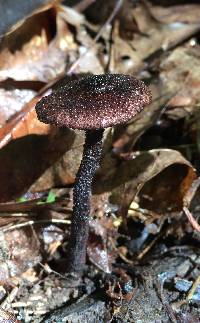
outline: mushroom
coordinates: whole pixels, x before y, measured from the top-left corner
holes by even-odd
[[[99,166],[101,157],[103,132],[105,128],[125,123],[131,119],[138,113],[151,101],[151,95],[149,90],[143,82],[129,75],[115,74],[105,74],[103,75],[94,75],[85,77],[78,80],[72,81],[51,94],[43,98],[37,103],[36,108],[38,119],[44,123],[67,127],[75,129],[85,130],[85,141],[82,160],[75,181],[73,193],[73,209],[71,221],[71,234],[68,246],[68,261],[67,268],[68,272],[79,272],[83,269],[86,259],[86,251],[89,229],[90,207],[90,200],[92,180],[95,173]]]

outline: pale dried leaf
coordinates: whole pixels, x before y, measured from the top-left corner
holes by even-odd
[[[149,6],[151,13],[155,18],[163,23],[167,24],[179,22],[188,23],[188,24],[193,23],[199,23],[199,19],[200,5],[198,4],[180,4],[182,5],[161,6]]]
[[[168,104],[169,106],[178,107],[177,109],[167,109],[166,112],[168,115],[174,118],[178,118],[183,117],[189,115],[187,114],[199,108],[195,107],[198,106],[200,101],[199,99],[200,95],[200,71],[199,62],[200,56],[198,47],[180,46],[172,52],[160,65],[161,70],[160,74],[160,78],[162,82],[162,87],[166,92],[166,90],[173,94],[176,94]]]

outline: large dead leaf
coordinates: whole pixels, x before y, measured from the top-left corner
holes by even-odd
[[[52,9],[29,18],[23,25],[12,34],[7,37],[1,45],[0,62],[0,80],[4,80],[9,77],[18,80],[39,80],[45,82],[52,80],[59,74],[63,73],[66,67],[67,57],[69,60],[69,53],[77,49],[73,40],[73,36],[64,20]],[[54,38],[52,36],[56,29],[56,34]],[[18,40],[16,43],[16,37]]]
[[[10,32],[14,30],[20,25],[29,17],[36,13],[36,12],[40,12],[52,6],[53,1],[51,0],[43,0],[37,1],[31,0],[27,2],[21,1],[22,0],[18,0],[14,1],[2,1],[0,4],[0,12],[4,13],[1,18],[0,25],[0,35]]]
[[[1,182],[2,184],[0,190],[0,201],[6,201],[20,196],[27,191],[27,190],[45,170],[57,161],[68,150],[70,158],[68,161],[67,167],[64,172],[60,175],[64,174],[66,179],[67,177],[70,184],[74,179],[74,167],[73,158],[75,163],[77,163],[77,148],[80,152],[80,145],[76,148],[77,140],[74,147],[75,133],[68,129],[63,129],[59,130],[52,127],[48,136],[41,136],[35,135],[22,137],[13,141],[0,150],[0,165],[3,165],[0,169]],[[56,183],[59,184],[59,175],[56,178]],[[51,178],[46,177],[46,181],[51,182]]]
[[[173,209],[179,209],[182,205],[182,201],[184,194],[190,186],[196,175],[194,170],[190,163],[177,151],[169,149],[157,149],[146,152],[140,152],[130,160],[127,160],[116,166],[108,172],[99,174],[94,182],[94,190],[96,194],[105,191],[113,191],[112,196],[112,202],[119,204],[125,211],[127,209],[134,198],[142,189],[146,184],[149,181],[157,175],[158,181],[157,186],[154,185],[153,193],[159,191],[160,192],[159,196],[160,208],[164,208],[162,203],[162,199],[165,199],[165,207],[166,205],[173,207]],[[149,194],[150,197],[159,207],[158,198],[152,194]],[[167,171],[168,168],[172,168],[172,172],[169,178],[169,173],[167,173],[166,177],[163,177],[163,171]],[[155,189],[156,186],[157,191]]]
[[[21,110],[17,113],[5,124],[0,128],[0,148],[4,147],[7,144],[11,141],[25,136],[33,134],[42,135],[46,135],[50,133],[50,125],[45,124],[39,121],[36,114],[35,107],[36,103],[42,98],[40,97],[50,94],[52,90],[49,88],[55,89],[58,87],[62,86],[62,84],[66,84],[67,81],[73,79],[73,76],[66,76],[57,80],[57,79],[48,86],[43,86],[37,95],[30,100],[29,102],[25,104]],[[20,82],[6,81],[12,84],[16,87]],[[6,112],[2,116],[2,122],[6,117]],[[23,91],[19,91],[17,95],[22,95]],[[29,82],[22,82],[23,86]],[[3,108],[6,102],[2,102]],[[74,78],[78,78],[79,76],[74,76]],[[10,112],[6,111],[7,115]],[[31,84],[34,83],[36,82],[31,82]]]
[[[75,133],[72,131],[68,130],[73,136],[74,140],[69,147],[70,140],[66,136],[65,143],[61,144],[62,148],[66,145],[65,152],[60,159],[59,159],[51,166],[47,168],[44,172],[38,179],[30,188],[31,193],[32,192],[42,191],[53,187],[67,185],[74,183],[75,177],[82,157],[82,153],[84,142],[84,134],[80,131]],[[57,152],[57,146],[55,150]],[[68,145],[69,151],[67,148]]]
[[[157,23],[152,19],[143,5],[139,5],[132,10],[132,17],[136,20],[138,27],[142,34],[135,34],[133,40],[128,42],[120,37],[119,26],[117,22],[113,32],[113,45],[111,49],[110,66],[111,71],[125,73],[136,73],[139,69],[143,69],[145,66],[144,61],[150,57],[157,56],[157,57],[165,51],[173,47],[187,39],[194,34],[200,29],[200,24],[195,23],[174,25],[168,25]]]

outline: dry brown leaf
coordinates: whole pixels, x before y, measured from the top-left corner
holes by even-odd
[[[39,249],[38,239],[31,228],[24,229],[17,229],[12,231],[8,231],[4,233],[1,233],[0,237],[2,248],[2,252],[0,262],[1,275],[0,280],[2,283],[9,282],[10,277],[18,276],[29,268],[32,267],[40,261],[41,261],[41,255]]]
[[[117,22],[113,33],[113,45],[112,45],[110,70],[114,72],[125,73],[136,73],[140,69],[145,68],[144,60],[157,53],[158,55],[164,51],[171,48],[180,43],[191,35],[195,34],[200,28],[200,24],[196,23],[186,24],[181,24],[178,26],[168,25],[164,25],[157,23],[153,22],[147,15],[146,11],[143,6],[138,6],[134,9],[132,14],[136,21],[139,29],[143,34],[135,34],[133,41],[123,40],[119,35],[119,25]]]
[[[64,174],[70,181],[74,180],[74,165],[71,161],[77,163],[75,156],[77,157],[77,150],[74,148],[74,155],[72,154],[73,150],[72,148],[75,137],[74,132],[68,129],[56,129],[52,127],[48,136],[44,136],[32,135],[23,137],[13,141],[1,149],[0,154],[0,165],[3,165],[0,169],[1,182],[2,184],[0,188],[0,201],[4,202],[20,196],[25,193],[28,189],[44,172],[47,169],[58,160],[67,150],[70,157],[69,163]],[[59,177],[56,177],[56,184],[60,181]],[[49,182],[51,179],[46,178]]]
[[[199,104],[200,90],[200,73],[199,62],[200,56],[198,47],[180,46],[172,52],[160,65],[160,78],[162,82],[162,87],[161,92],[166,90],[173,94],[173,93],[177,93],[168,104],[172,109],[167,109],[166,111],[167,115],[175,119],[187,116],[189,112],[192,112],[197,109],[199,109],[195,107]],[[177,104],[179,106],[175,108]]]
[[[67,25],[59,15],[56,16],[57,20],[53,22],[53,18],[48,16],[46,12],[45,13],[39,14],[27,20],[23,26],[12,35],[12,40],[6,39],[1,46],[0,61],[0,80],[4,80],[7,78],[12,78],[16,80],[39,80],[43,82],[47,82],[55,78],[59,74],[63,73],[65,69],[68,55],[70,51],[76,50],[76,46],[74,42],[72,33],[69,30]],[[49,24],[50,22],[57,26],[57,32],[55,38],[49,40]],[[18,46],[13,48],[13,40],[18,34],[20,38]],[[27,41],[27,30],[32,30]],[[38,26],[38,20],[39,22],[39,26],[35,31],[35,25]]]
[[[12,140],[15,139],[28,135],[33,134],[43,135],[49,133],[50,126],[42,123],[38,120],[36,114],[35,109],[35,105],[39,99],[39,97],[34,97],[31,101],[27,103],[23,109],[19,112],[7,123],[1,128],[0,129],[0,148],[4,147],[7,144]]]
[[[54,0],[52,0],[30,1],[26,3],[22,1],[14,2],[4,2],[4,1],[0,3],[0,11],[4,13],[1,18],[0,27],[0,33],[1,37],[4,33],[9,34],[11,33],[18,28],[22,24],[30,17],[37,13],[47,10],[47,9],[52,7],[54,1],[58,2],[58,0],[52,1]],[[19,9],[20,6],[20,11]]]
[[[150,2],[148,6],[150,10],[153,17],[154,17],[161,22],[167,24],[179,22],[190,24],[191,23],[199,23],[199,19],[200,5],[198,4],[188,4],[174,5],[163,7],[165,6],[152,6],[151,7]]]
[[[177,151],[169,149],[157,149],[144,152],[140,152],[131,160],[124,161],[119,165],[108,172],[100,174],[95,181],[95,193],[100,193],[104,191],[113,191],[112,196],[112,202],[119,204],[126,211],[134,198],[151,179],[155,181],[158,178],[159,185],[150,186],[151,188],[148,195],[150,200],[154,201],[157,206],[161,207],[156,211],[160,212],[166,205],[178,209],[182,206],[184,193],[187,191],[195,177],[195,171],[189,162]],[[172,171],[171,178],[168,173],[164,178],[169,179],[166,183],[163,179],[163,171],[170,169],[172,166]],[[160,193],[159,198],[155,197],[159,189]],[[163,201],[163,198],[165,203],[159,205],[159,202]],[[173,191],[176,187],[176,192]]]
[[[12,119],[8,121],[5,125],[0,128],[0,148],[4,147],[7,144],[12,140],[17,139],[21,137],[33,134],[42,135],[46,135],[50,133],[50,125],[45,124],[39,121],[36,114],[35,110],[35,106],[38,101],[43,96],[50,94],[51,92],[50,86],[54,87],[56,90],[56,86],[61,86],[62,81],[65,83],[68,79],[72,79],[72,76],[66,76],[60,79],[53,82],[49,86],[45,86],[40,90],[38,95],[28,102],[22,109],[22,110],[15,114]],[[17,83],[19,82],[14,82]]]
[[[0,95],[1,99],[0,106],[0,126],[2,127],[8,119],[9,119],[15,114],[21,110],[23,106],[27,103],[34,97],[36,93],[32,90],[24,89],[25,90],[20,89],[6,90],[2,88],[0,88]]]
[[[187,167],[186,164],[174,160],[174,163],[161,170],[160,173],[145,183],[138,196],[139,198],[139,203],[141,207],[154,212],[161,214],[168,212],[174,212],[182,210],[183,205],[183,201],[185,194],[195,178],[197,178],[193,168]]]
[[[64,141],[60,145],[64,148],[63,154],[52,166],[48,167],[38,179],[30,188],[30,191],[33,192],[42,191],[53,187],[73,184],[75,179],[76,174],[82,157],[82,153],[84,141],[84,135],[82,131],[75,132],[71,130],[67,130],[71,134],[67,139],[67,135]],[[52,149],[57,150],[56,144],[52,142]],[[71,140],[71,146],[69,145]],[[73,136],[73,143],[72,141]]]

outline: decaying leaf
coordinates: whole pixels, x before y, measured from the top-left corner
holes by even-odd
[[[166,50],[172,48],[194,34],[200,29],[200,25],[196,23],[184,24],[180,24],[178,27],[171,25],[160,24],[154,21],[146,12],[143,6],[137,6],[132,12],[133,17],[135,17],[138,27],[142,34],[136,34],[133,40],[128,42],[119,36],[119,26],[120,25],[116,24],[113,35],[113,43],[110,60],[111,62],[110,67],[111,71],[119,72],[124,73],[136,73],[145,66],[144,61],[154,56],[157,57]]]
[[[140,152],[134,156],[131,160],[123,161],[118,167],[114,168],[107,173],[97,177],[95,183],[95,192],[109,191],[113,191],[112,196],[112,201],[120,205],[123,209],[127,210],[127,209],[134,198],[151,179],[155,178],[159,180],[159,185],[153,186],[151,193],[153,194],[156,189],[161,192],[158,203],[157,195],[153,200],[162,210],[162,200],[166,201],[167,206],[178,209],[182,206],[184,193],[191,184],[196,175],[194,170],[190,163],[177,151],[168,149],[156,149],[145,152]],[[165,176],[170,182],[162,180],[164,170],[169,170],[171,166],[174,173],[172,172],[171,176]],[[164,189],[165,194],[161,195]],[[177,171],[179,172],[179,176],[177,176]],[[174,189],[177,194],[174,194]],[[175,197],[176,204],[174,201]]]
[[[35,110],[35,105],[38,100],[38,98],[34,98],[26,104],[23,109],[16,114],[13,118],[0,129],[0,148],[4,147],[6,145],[12,140],[17,139],[21,137],[33,134],[42,135],[48,134],[50,130],[50,129],[49,125],[46,125],[40,122],[37,118]]]
[[[0,150],[0,164],[7,166],[0,169],[2,185],[0,189],[0,201],[7,201],[14,198],[19,197],[26,192],[31,185],[38,179],[44,171],[58,160],[66,151],[71,150],[69,154],[71,160],[73,160],[72,153],[73,150],[76,155],[78,151],[72,149],[75,136],[74,132],[69,129],[60,129],[51,128],[49,135],[45,136],[32,135],[23,137],[13,141]],[[71,182],[75,172],[70,171],[65,174],[69,181]],[[59,180],[59,177],[57,177],[57,184]],[[51,183],[51,178],[48,179]],[[76,158],[75,161],[77,163]],[[74,166],[72,166],[73,170]]]
[[[197,23],[199,22],[198,15],[200,8],[199,4],[192,3],[186,4],[177,5],[175,4],[171,6],[161,6],[157,5],[151,6],[149,1],[148,3],[148,7],[153,17],[154,17],[161,22],[167,24],[177,23],[180,22],[189,24],[190,23]]]
[[[25,90],[19,89],[9,90],[5,90],[1,88],[0,91],[1,102],[0,105],[0,122],[1,128],[5,123],[5,122],[22,109],[22,107],[34,97],[36,93],[32,90],[28,90],[24,89]]]
[[[177,93],[173,97],[171,101],[167,104],[173,108],[167,109],[166,114],[172,118],[180,118],[186,116],[190,113],[198,109],[200,93],[200,76],[199,59],[200,57],[198,47],[180,46],[176,49],[161,63],[160,68],[161,68],[160,77],[163,83],[163,87],[171,93]]]
[[[28,19],[24,25],[12,35],[12,39],[6,39],[3,44],[1,44],[2,49],[0,55],[0,81],[4,80],[7,78],[12,78],[19,81],[26,80],[38,80],[45,82],[52,80],[59,74],[64,72],[68,55],[70,51],[73,51],[77,48],[73,41],[73,37],[67,25],[59,15],[51,11],[40,13],[40,14]],[[52,24],[55,30],[49,30],[48,18],[48,14],[51,16]],[[18,33],[21,38],[21,42],[13,43],[17,36]],[[27,28],[30,34],[27,40]],[[53,39],[52,35],[56,31],[56,35]],[[23,38],[23,34],[26,34],[26,38]]]
[[[48,167],[45,171],[38,179],[30,188],[30,192],[35,192],[44,190],[48,189],[52,187],[67,185],[74,183],[76,173],[78,169],[82,156],[83,145],[84,141],[84,137],[83,133],[79,132],[75,132],[71,130],[68,130],[69,137],[65,136],[65,143],[61,144],[65,152],[52,166]],[[55,151],[57,151],[57,147]],[[53,142],[52,143],[54,146]]]
[[[0,11],[3,13],[0,24],[0,35],[7,33],[10,33],[17,28],[29,17],[35,14],[36,13],[46,10],[51,7],[52,7],[54,1],[50,0],[31,0],[27,2],[25,2],[22,0],[17,0],[14,2],[11,0],[6,1],[6,2],[2,1],[0,4]]]
[[[40,90],[38,94],[32,98],[29,102],[25,104],[21,110],[17,113],[4,125],[0,129],[0,148],[4,147],[7,144],[12,140],[20,138],[26,136],[34,134],[39,135],[48,135],[51,131],[50,126],[39,121],[36,114],[35,110],[35,106],[39,99],[43,96],[47,95],[51,93],[52,89],[55,90],[58,85],[64,84],[74,78],[73,77],[68,75],[64,77],[54,81],[50,86],[43,86]],[[74,79],[82,76],[78,74]],[[18,82],[14,82],[15,86],[19,83]],[[26,84],[26,82],[22,82],[22,84]],[[34,82],[31,82],[32,86]],[[39,84],[41,88],[41,84],[39,83]]]
[[[16,10],[16,5],[23,2],[27,10],[22,7],[11,21],[2,15],[0,31],[9,31],[0,42],[0,176],[1,180],[0,193],[0,205],[0,281],[4,288],[0,290],[0,304],[13,309],[24,322],[40,322],[61,321],[67,317],[74,322],[78,319],[89,322],[98,316],[101,320],[126,322],[139,319],[145,322],[157,320],[196,320],[199,315],[199,308],[186,300],[200,297],[191,290],[183,291],[185,281],[196,288],[199,283],[199,258],[198,254],[199,236],[199,216],[200,191],[195,169],[199,172],[199,134],[200,130],[199,96],[199,35],[200,25],[198,19],[200,5],[185,1],[157,0],[126,1],[116,0],[80,1],[14,0],[3,1],[4,8]],[[82,278],[77,279],[72,275],[62,275],[66,270],[67,245],[70,238],[68,233],[73,204],[73,185],[82,155],[84,136],[82,132],[48,126],[38,121],[35,112],[35,105],[40,98],[72,79],[81,77],[80,72],[98,74],[107,72],[133,74],[150,86],[154,101],[139,115],[127,124],[105,131],[101,167],[94,178],[91,205],[90,233],[87,251],[87,265]],[[105,296],[110,313],[105,319]],[[102,296],[102,292],[93,293],[99,287],[107,293]],[[17,285],[18,292],[13,296],[12,288]],[[147,259],[146,266],[139,265]],[[106,276],[110,282],[107,289]],[[113,12],[113,20],[108,19]],[[73,287],[81,283],[81,288]],[[96,303],[96,297],[102,299]],[[62,228],[56,223],[63,223]],[[119,11],[114,10],[121,6]]]
[[[33,233],[33,231],[30,227],[25,229],[17,229],[12,231],[8,231],[4,233],[2,231],[0,237],[1,242],[0,263],[0,267],[1,275],[0,280],[2,284],[9,283],[9,279],[12,277],[20,275],[20,274],[36,264],[41,260],[41,255],[39,249],[39,241],[37,237]],[[9,284],[12,284],[11,280]]]
[[[109,240],[108,238],[112,236],[116,236],[116,230],[113,225],[113,222],[111,218],[102,218],[101,220],[95,221],[96,220],[91,221],[90,226],[90,235],[87,248],[87,251],[90,261],[98,267],[98,268],[107,273],[110,273],[112,268],[112,264],[117,255],[116,251],[114,250],[113,249],[111,245],[109,245]]]

